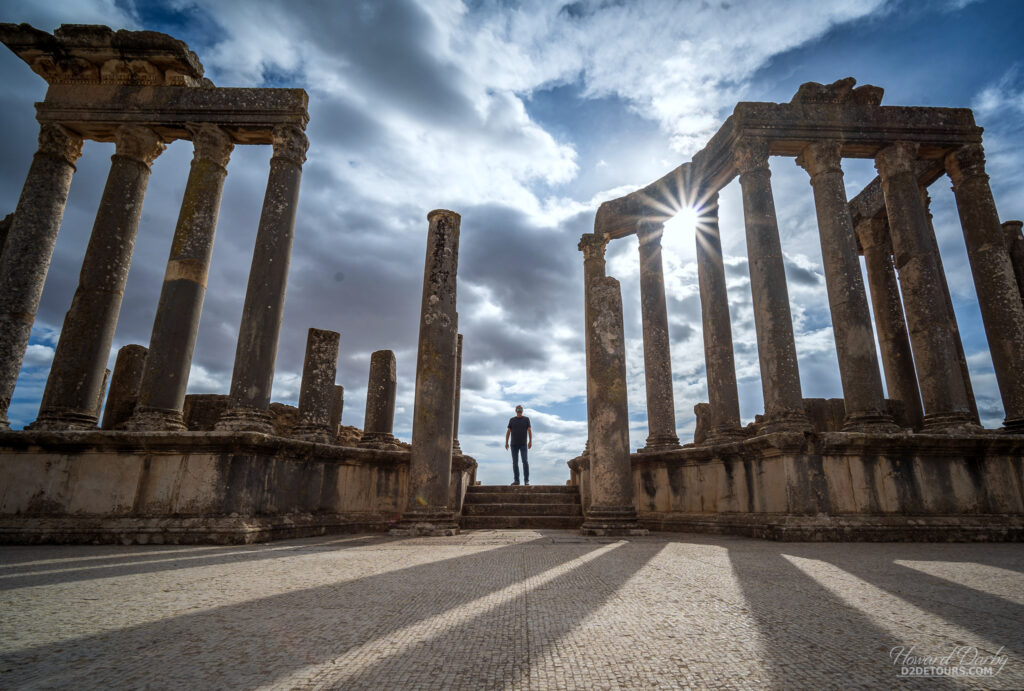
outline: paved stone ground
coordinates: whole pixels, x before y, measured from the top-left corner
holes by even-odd
[[[790,544],[670,533],[622,540],[583,538],[570,531],[479,531],[452,538],[399,539],[380,536],[340,536],[237,547],[0,547],[0,688],[225,688],[464,689],[759,688],[1024,687],[1024,546],[1004,544]],[[913,655],[947,656],[959,645],[1006,658],[996,677],[901,678],[902,659],[893,664],[892,648],[913,648]]]

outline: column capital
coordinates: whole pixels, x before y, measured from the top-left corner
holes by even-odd
[[[309,141],[302,129],[294,125],[287,124],[275,126],[272,133],[274,158],[283,158],[301,167],[306,160],[306,154],[309,145]]]
[[[208,160],[223,168],[227,167],[234,145],[230,136],[224,129],[212,124],[204,123],[187,125],[187,130],[191,133],[194,150],[194,162],[201,160]]]
[[[829,140],[811,143],[807,145],[796,158],[796,165],[805,169],[813,179],[819,175],[832,172],[842,173],[840,149],[842,143],[838,140]]]
[[[647,219],[643,219],[636,224],[636,234],[641,245],[660,245],[664,230],[664,223]]]
[[[585,261],[604,258],[605,250],[609,240],[608,236],[604,234],[590,233],[584,233],[581,238],[578,244],[578,249],[583,253]]]
[[[734,145],[733,149],[734,163],[740,175],[760,170],[767,170],[769,166],[769,149],[767,140],[759,137],[745,137],[738,140]]]
[[[959,185],[966,179],[974,177],[988,177],[985,171],[985,157],[983,148],[981,144],[968,144],[952,151],[946,155],[944,161],[945,169],[955,185]]]
[[[115,130],[116,155],[130,158],[150,167],[155,159],[165,150],[166,146],[158,134],[150,128],[140,126],[122,125]]]
[[[82,153],[83,139],[79,135],[56,123],[41,123],[40,132],[38,139],[38,151],[63,159],[68,164],[73,166]]]
[[[883,181],[897,175],[908,173],[916,175],[917,171],[916,164],[919,144],[907,142],[898,142],[878,152],[875,157],[875,167]]]

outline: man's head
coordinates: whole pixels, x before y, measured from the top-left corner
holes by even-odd
[[[521,416],[523,413],[523,409],[522,405],[517,405],[515,409],[515,411],[517,416]]]

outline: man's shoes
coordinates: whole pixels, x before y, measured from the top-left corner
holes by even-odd
[[[525,486],[529,486],[531,484],[527,481],[525,481],[524,484]]]
[[[520,482],[518,480],[511,483],[511,486],[519,486],[520,484]]]

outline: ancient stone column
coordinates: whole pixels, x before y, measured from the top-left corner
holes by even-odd
[[[880,370],[877,358],[871,320],[843,178],[839,140],[832,140],[807,145],[795,161],[809,173],[815,201],[828,297],[845,404],[844,431],[898,431],[886,410]]]
[[[301,129],[293,125],[278,125],[273,132],[273,152],[265,197],[258,229],[241,322],[230,391],[230,406],[217,423],[217,430],[249,430],[271,434],[273,430],[268,413],[290,260],[301,176],[308,140]]]
[[[29,340],[62,218],[75,165],[82,152],[82,137],[59,125],[43,124],[40,131],[38,148],[25,181],[0,257],[0,429],[9,429],[7,413]]]
[[[588,341],[590,357],[588,367],[588,418],[591,422],[590,455],[591,502],[581,529],[583,535],[599,535],[644,534],[637,523],[630,455],[624,332],[621,294],[619,282],[610,276],[593,280],[588,297],[589,307]]]
[[[711,421],[706,440],[709,444],[743,439],[739,406],[727,288],[719,228],[717,192],[708,199],[700,213],[700,220],[696,229],[696,254],[701,305],[705,360]]]
[[[340,431],[340,427],[343,413],[344,403],[344,387],[340,385],[334,385],[333,390],[331,404],[331,413],[329,426],[332,435],[331,437],[332,441],[336,439]]]
[[[109,368],[105,368],[101,386],[94,407],[94,413],[97,420],[99,419],[103,410],[104,395],[107,389],[107,385],[110,379],[111,371]]]
[[[115,363],[102,422],[102,430],[122,430],[132,415],[136,405],[148,351],[144,346],[133,344],[120,347]]]
[[[1022,221],[1012,220],[1002,223],[1005,243],[1014,271],[1020,295],[1024,301],[1024,234],[1022,234]]]
[[[298,409],[299,422],[294,431],[294,436],[304,440],[325,443],[330,442],[330,423],[332,400],[334,392],[340,337],[338,332],[310,328],[308,331]]]
[[[895,265],[898,271],[907,322],[924,409],[924,430],[929,431],[961,431],[978,429],[973,421],[959,365],[946,303],[937,281],[942,280],[934,249],[934,241],[919,190],[914,163],[917,155],[917,144],[897,142],[876,154],[875,163],[881,178],[889,224]]]
[[[173,239],[149,346],[149,352],[139,394],[138,406],[129,427],[133,429],[186,430],[182,415],[185,395],[204,299],[227,164],[233,147],[230,136],[217,126],[207,124],[191,126],[194,155]]]
[[[457,328],[456,300],[460,215],[448,210],[433,210],[428,215],[429,222],[418,347],[412,442],[409,470],[407,510],[393,533],[409,535],[454,535],[460,531],[448,504],[451,473]]]
[[[899,285],[893,265],[891,243],[889,238],[888,223],[885,218],[865,219],[856,230],[863,251],[875,321],[889,398],[901,401],[908,421],[915,430],[921,427],[923,414],[911,347],[905,321]]]
[[[94,427],[97,422],[94,410],[115,331],[152,163],[165,147],[158,134],[146,127],[120,126],[115,133],[116,149],[82,265],[79,284],[64,322],[42,400],[39,417],[33,427],[41,429],[81,429]]]
[[[397,383],[395,354],[390,350],[381,350],[373,353],[371,357],[363,432],[359,446],[388,446],[394,444],[393,427]]]
[[[606,266],[605,252],[609,239],[606,235],[595,233],[585,233],[581,237],[577,247],[583,254],[584,259],[585,323],[584,335],[585,345],[585,358],[589,372],[589,335],[590,325],[589,298],[591,287],[594,281],[605,276]],[[589,455],[590,421],[588,413],[588,438],[581,456]]]
[[[462,351],[463,345],[463,335],[458,333],[457,338],[455,378],[456,376],[455,391],[454,413],[453,432],[453,456],[461,456],[463,453],[458,438],[461,398]]]
[[[641,305],[647,409],[649,434],[642,452],[678,448],[679,442],[675,427],[674,397],[671,369],[670,348],[661,245],[664,224],[646,221],[640,221],[637,227],[639,246]]]
[[[760,432],[765,433],[788,430],[805,431],[810,427],[804,411],[784,264],[770,179],[768,146],[765,140],[751,138],[739,141],[735,149],[735,161],[742,190],[747,248],[766,419]]]
[[[982,316],[1005,413],[1004,426],[1009,431],[1024,433],[1024,305],[1018,298],[1019,290],[986,172],[983,148],[979,143],[962,147],[948,154],[945,160],[946,169],[951,178]]]

